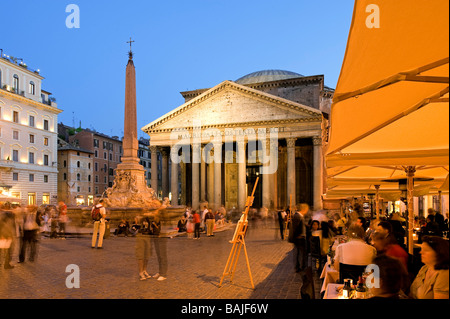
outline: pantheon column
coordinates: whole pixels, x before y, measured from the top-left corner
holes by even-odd
[[[247,198],[246,191],[246,141],[238,141],[237,144],[238,150],[237,148],[238,177],[238,209],[242,211],[244,210],[246,202],[246,196]]]
[[[214,203],[215,209],[219,209],[221,205],[222,201],[222,174],[222,144],[221,142],[219,143],[214,143]]]
[[[178,191],[179,187],[178,182],[178,166],[179,164],[172,161],[171,162],[171,190],[172,196],[171,205],[174,206],[178,206]]]
[[[158,194],[158,174],[157,167],[158,169],[158,164],[157,147],[155,146],[150,146],[151,156],[151,188],[156,192],[154,193]]]
[[[214,199],[214,173],[213,150],[206,148],[208,149],[205,149],[206,153],[205,154],[205,158],[209,164],[208,163],[207,170],[207,195],[208,207],[213,209],[215,200]]]
[[[292,204],[293,208],[296,204],[296,185],[295,154],[295,146],[296,138],[286,138],[287,144],[287,205]],[[292,200],[290,203],[290,196],[292,196]]]
[[[199,180],[199,172],[201,157],[201,145],[199,144],[193,144],[192,147],[192,164],[191,162],[192,168],[192,209],[196,210],[197,209],[199,208],[199,187],[200,189]]]
[[[323,190],[323,168],[322,139],[319,135],[319,137],[313,137],[313,143],[314,147],[313,152],[313,200],[314,210],[318,210],[323,208],[322,198],[321,198]]]
[[[203,156],[202,157],[202,153],[200,153],[201,160],[200,169],[200,201],[206,201],[207,196],[206,193],[206,163]],[[203,151],[201,147],[200,152],[202,152]]]
[[[268,210],[270,207],[270,199],[271,201],[270,187],[272,174],[263,174],[262,179],[262,202],[263,207],[267,208]],[[270,139],[266,139],[266,145],[264,149],[264,161],[268,161],[262,166],[268,167],[270,166],[272,159],[268,154],[270,153],[271,155],[270,144]]]
[[[160,150],[162,154],[162,195],[163,199],[169,195],[169,152],[165,147]]]

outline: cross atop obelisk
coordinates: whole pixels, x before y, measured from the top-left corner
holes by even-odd
[[[136,41],[132,40],[131,36],[129,41],[126,42],[130,44],[129,58],[131,59],[133,58],[132,47],[132,43]]]

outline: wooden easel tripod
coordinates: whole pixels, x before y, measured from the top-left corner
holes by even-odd
[[[256,180],[251,196],[247,196],[246,206],[244,211],[238,223],[232,240],[230,241],[233,245],[228,259],[221,279],[219,285],[221,288],[225,276],[231,276],[230,281],[231,283],[233,280],[237,264],[242,247],[244,248],[245,257],[252,287],[252,289],[255,289],[251,272],[245,241],[245,236],[248,226],[248,216],[249,210],[253,203],[254,195],[259,180],[259,176]]]

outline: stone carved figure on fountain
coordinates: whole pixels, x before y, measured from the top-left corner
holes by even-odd
[[[144,207],[153,209],[161,207],[161,202],[156,198],[154,190],[145,185],[140,189],[138,188],[136,179],[131,172],[127,171],[118,170],[112,187],[106,190],[107,202],[108,206],[117,207]]]

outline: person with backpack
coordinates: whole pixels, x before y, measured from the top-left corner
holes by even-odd
[[[215,217],[211,210],[212,209],[208,209],[205,215],[205,221],[207,233],[207,237],[214,236],[213,232],[214,230],[215,221]]]
[[[97,249],[102,249],[103,240],[105,232],[106,226],[106,210],[104,206],[103,205],[103,199],[100,199],[98,203],[92,208],[91,213],[92,218],[94,222],[94,226],[92,238],[92,243],[91,247],[96,249],[96,243],[97,245]],[[97,234],[98,236],[98,243],[97,240]]]

